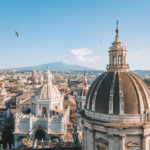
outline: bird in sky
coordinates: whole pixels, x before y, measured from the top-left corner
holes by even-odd
[[[19,33],[16,31],[15,30],[15,34],[17,38],[19,37]]]

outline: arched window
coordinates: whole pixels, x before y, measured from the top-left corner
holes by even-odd
[[[117,63],[117,61],[116,56],[113,56],[113,64],[116,65]]]
[[[119,54],[118,59],[119,65],[123,64],[122,63],[122,56],[120,55]]]
[[[44,116],[42,117],[47,116],[47,108],[46,107],[42,107],[42,116]]]

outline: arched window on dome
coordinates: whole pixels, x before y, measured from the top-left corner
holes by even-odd
[[[116,56],[117,55],[113,56],[113,65],[116,65],[117,64],[117,60]]]
[[[118,57],[118,62],[120,66],[122,63],[122,56],[120,54]]]

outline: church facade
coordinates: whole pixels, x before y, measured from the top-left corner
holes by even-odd
[[[67,125],[69,122],[69,106],[65,111],[63,108],[63,97],[55,85],[53,85],[53,77],[50,71],[48,69],[45,73],[44,78],[44,84],[38,89],[36,94],[31,99],[31,113],[29,114],[18,113],[15,117],[15,127],[14,136],[15,146],[16,148],[20,145],[22,144],[22,140],[23,138],[27,138],[31,139],[33,145],[39,141],[50,142],[52,142],[53,139],[62,140],[65,134],[67,129]]]

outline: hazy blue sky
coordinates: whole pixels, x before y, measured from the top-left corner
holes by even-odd
[[[0,0],[0,68],[11,67],[17,67],[33,65],[63,60],[64,61],[71,64],[78,64],[100,69],[104,69],[108,63],[108,50],[114,40],[115,35],[116,19],[120,20],[119,21],[120,36],[122,40],[127,48],[128,52],[127,60],[131,69],[150,69],[150,0]],[[21,35],[17,39],[14,33],[16,30]]]

